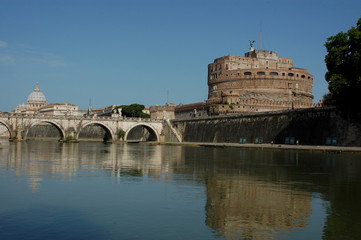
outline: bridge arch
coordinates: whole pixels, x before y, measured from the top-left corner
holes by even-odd
[[[39,120],[32,122],[29,126],[24,133],[23,138],[25,141],[26,139],[28,134],[31,128],[35,126],[40,124],[41,123],[46,123],[50,124],[55,127],[58,131],[60,135],[60,140],[62,140],[64,139],[66,135],[64,130],[62,126],[58,123],[54,121],[48,120]]]
[[[1,120],[0,119],[0,124],[3,125],[6,129],[7,127],[8,133],[9,131],[10,138],[14,138],[15,137],[14,133],[10,127],[7,123]]]
[[[105,132],[105,137],[102,139],[105,141],[111,141],[115,139],[114,134],[110,127],[103,123],[96,121],[91,121],[86,123],[82,125],[81,125],[76,134],[76,139],[79,139],[80,132],[86,127],[92,125],[97,125],[101,127]]]
[[[151,125],[146,123],[138,123],[133,125],[126,131],[124,139],[125,141],[129,141],[128,137],[129,135],[135,128],[140,127],[144,128],[148,131],[150,135],[149,137],[150,141],[159,141],[159,134],[155,128]]]

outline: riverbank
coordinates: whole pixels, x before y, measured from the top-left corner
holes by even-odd
[[[166,142],[162,142],[158,144],[165,145],[169,145],[192,146],[212,147],[233,148],[256,149],[272,149],[283,150],[306,151],[328,152],[333,153],[341,153],[345,152],[354,153],[361,153],[361,147],[353,147],[331,146],[322,146],[300,145],[295,145],[273,144],[249,144],[227,143],[211,143],[189,142],[174,143]]]

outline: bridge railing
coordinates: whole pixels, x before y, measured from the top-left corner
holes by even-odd
[[[98,117],[92,116],[85,116],[63,115],[55,115],[33,114],[11,113],[0,113],[0,117],[3,118],[20,118],[51,119],[62,119],[67,120],[71,119],[76,120],[98,120],[105,121],[103,120],[112,121],[120,121],[141,122],[162,122],[165,120],[161,119],[142,118],[138,118],[130,117],[132,118],[120,116],[122,117],[116,117],[96,116]]]

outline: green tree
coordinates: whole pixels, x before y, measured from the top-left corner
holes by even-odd
[[[131,117],[137,117],[146,118],[150,118],[150,115],[143,112],[145,106],[140,104],[133,104],[129,105],[124,105],[118,106],[118,108],[122,108],[122,116]]]
[[[329,85],[328,88],[332,97],[335,102],[336,106],[344,112],[351,113],[361,113],[361,102],[360,98],[361,92],[361,17],[357,23],[357,27],[351,27],[346,33],[342,32],[328,38],[325,46],[327,50],[327,54],[325,57],[325,61],[328,71],[325,76],[325,78]]]

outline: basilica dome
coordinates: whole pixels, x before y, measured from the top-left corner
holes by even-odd
[[[35,89],[28,97],[27,102],[28,104],[37,103],[44,104],[46,103],[46,99],[44,94],[39,90],[39,87],[37,83]]]

